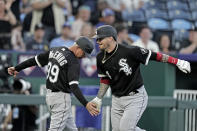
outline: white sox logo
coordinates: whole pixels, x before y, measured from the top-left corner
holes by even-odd
[[[119,60],[119,64],[121,67],[119,71],[120,73],[120,71],[124,71],[127,76],[132,74],[132,68],[130,67],[129,66],[126,61],[127,61],[127,59],[123,59],[123,58]]]

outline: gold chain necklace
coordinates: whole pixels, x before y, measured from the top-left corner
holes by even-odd
[[[103,64],[115,54],[118,48],[118,43],[115,50],[106,60],[106,51],[104,51],[104,56],[102,60],[102,64]]]

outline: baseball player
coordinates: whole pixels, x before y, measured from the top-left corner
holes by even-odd
[[[71,102],[70,93],[72,92],[83,105],[89,112],[93,116],[98,114],[100,112],[96,108],[95,104],[87,101],[82,94],[78,86],[79,82],[80,65],[77,58],[81,58],[85,56],[85,54],[90,54],[93,49],[93,45],[91,41],[86,37],[80,37],[73,46],[72,45],[69,49],[65,47],[59,47],[53,48],[46,52],[38,55],[25,61],[14,67],[8,68],[8,74],[16,76],[18,72],[28,67],[36,65],[40,67],[44,66],[48,64],[48,68],[46,86],[47,89],[46,100],[47,105],[51,114],[51,119],[49,131],[62,131],[65,127],[72,131],[77,131],[77,129],[71,113]]]
[[[143,80],[140,71],[140,63],[148,65],[149,60],[152,60],[162,62],[166,62],[175,65],[182,71],[185,73],[190,73],[191,71],[189,62],[182,60],[157,52],[152,52],[146,49],[134,46],[127,46],[117,43],[117,33],[113,26],[105,25],[100,27],[96,29],[96,33],[95,37],[101,51],[97,56],[97,65],[98,75],[100,78],[100,88],[97,95],[92,101],[96,104],[98,109],[100,109],[102,103],[102,99],[108,88],[111,87],[112,93],[112,102],[111,113],[112,131],[144,131],[136,126],[143,113],[146,108],[148,99],[147,93],[144,87]]]

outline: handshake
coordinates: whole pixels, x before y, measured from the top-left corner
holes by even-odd
[[[101,111],[102,99],[101,99],[97,97],[96,96],[93,100],[88,103],[86,107],[89,112],[92,116],[97,116],[100,112]],[[91,104],[92,108],[90,107]],[[93,108],[96,108],[96,110],[94,109]]]

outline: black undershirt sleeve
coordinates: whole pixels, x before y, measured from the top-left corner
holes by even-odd
[[[34,66],[37,65],[36,60],[35,62],[35,57],[31,58],[21,63],[16,66],[15,65],[15,70],[19,72],[24,69],[28,67]]]
[[[41,65],[42,66],[46,65],[48,62],[49,51],[46,51],[48,52],[41,53],[35,57],[29,58],[31,59],[25,60],[25,61],[21,63],[16,66],[15,65],[15,70],[19,72],[20,71],[26,68],[33,66],[37,66],[38,64],[35,59],[36,57],[38,61]]]
[[[77,84],[73,84],[69,86],[71,87],[70,88],[72,92],[75,96],[76,97],[78,97],[76,98],[80,101],[81,105],[82,103],[85,108],[88,102],[83,95]]]
[[[157,53],[153,52],[152,51],[150,58],[150,60],[152,60],[156,61],[157,55]]]

